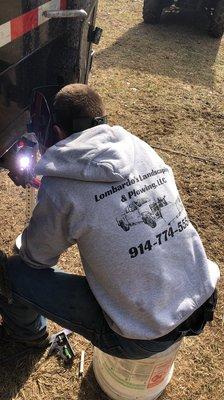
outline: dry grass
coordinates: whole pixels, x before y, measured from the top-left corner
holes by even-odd
[[[142,24],[141,15],[142,1],[138,0],[117,1],[101,0],[98,21],[98,25],[104,28],[104,35],[96,56],[91,82],[100,92],[104,98],[108,108],[108,114],[112,123],[122,125],[154,146],[174,150],[185,154],[185,156],[160,149],[159,153],[173,168],[178,186],[191,219],[202,237],[208,256],[217,262],[223,271],[224,182],[223,157],[224,106],[223,101],[224,61],[223,42],[209,38],[203,30],[204,21],[194,22],[191,16],[166,15],[161,26],[146,26]],[[77,377],[78,357],[71,370],[64,369],[55,358],[46,359],[46,355],[29,356],[15,364],[9,364],[1,368],[0,400],[107,400],[95,382],[91,367],[92,347],[88,342],[74,335],[72,341],[76,350],[87,349],[85,377],[81,382]],[[212,327],[207,327],[203,335],[197,338],[188,339],[178,356],[174,378],[160,400],[220,400],[224,398],[223,345],[222,317],[223,313],[223,280],[219,285],[219,302],[215,320]],[[22,230],[24,219],[23,202],[25,193],[10,183],[5,174],[1,174],[0,190],[1,194],[0,212],[1,220],[0,246],[11,253],[15,237]],[[80,260],[75,247],[61,257],[61,265],[67,270],[82,273]],[[201,161],[191,157],[196,156],[212,160],[212,162]],[[56,330],[55,325],[51,323],[51,329]]]

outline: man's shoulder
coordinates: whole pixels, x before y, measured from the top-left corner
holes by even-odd
[[[76,186],[76,181],[74,180],[64,178],[48,176],[43,176],[41,182],[41,186],[40,188],[42,192],[46,193],[47,196],[55,200],[56,198],[64,199],[64,201],[68,198],[68,194],[71,190],[71,185],[74,189],[75,184]]]

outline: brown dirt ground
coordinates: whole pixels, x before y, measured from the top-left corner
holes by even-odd
[[[203,18],[195,20],[191,15],[164,15],[161,26],[144,26],[141,17],[142,1],[138,0],[117,1],[101,0],[99,10],[98,25],[104,28],[104,34],[97,52],[90,83],[98,89],[106,102],[111,123],[122,125],[155,147],[166,162],[173,167],[179,189],[191,219],[201,236],[209,258],[216,261],[223,270],[224,187],[223,153],[224,145],[223,135],[224,125],[223,83],[224,79],[224,41],[214,40],[205,35]],[[72,342],[79,355],[82,349],[86,350],[85,374],[81,382],[77,376],[79,356],[70,370],[66,370],[54,357],[47,359],[45,355],[29,356],[0,368],[0,400],[7,400],[104,400],[108,399],[99,388],[94,378],[91,365],[92,355],[92,346],[80,337],[74,335]],[[187,339],[177,358],[174,378],[160,400],[216,400],[224,398],[224,388],[223,355],[224,351],[222,322],[223,308],[223,280],[219,285],[219,302],[213,327],[207,327],[201,337]],[[15,238],[23,230],[24,220],[24,191],[15,187],[9,180],[5,173],[1,173],[0,188],[1,197],[0,208],[1,227],[0,236],[0,247],[11,254]],[[61,266],[70,271],[82,273],[81,263],[75,247],[61,257]],[[52,330],[59,329],[53,324],[49,324]]]

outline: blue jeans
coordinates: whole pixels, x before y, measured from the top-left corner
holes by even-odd
[[[16,339],[29,341],[40,338],[46,331],[46,318],[51,320],[66,328],[71,330],[83,336],[103,351],[109,354],[122,358],[137,359],[146,358],[159,352],[165,350],[175,342],[181,338],[181,333],[176,331],[175,333],[156,340],[138,340],[125,338],[117,334],[111,329],[107,323],[102,310],[92,293],[85,277],[67,273],[57,268],[41,269],[33,269],[23,262],[19,256],[13,256],[8,258],[8,277],[12,287],[13,303],[9,305],[6,300],[0,296],[0,312],[11,335]]]

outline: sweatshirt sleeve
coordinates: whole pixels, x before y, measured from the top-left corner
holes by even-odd
[[[72,229],[72,234],[70,228],[72,219],[74,227],[74,221],[75,217],[74,212],[68,205],[62,203],[60,208],[55,202],[45,189],[45,185],[41,185],[38,195],[38,201],[34,210],[29,224],[22,233],[22,243],[20,251],[20,255],[24,262],[35,268],[47,268],[56,265],[61,254],[65,250],[76,242],[74,229]]]

